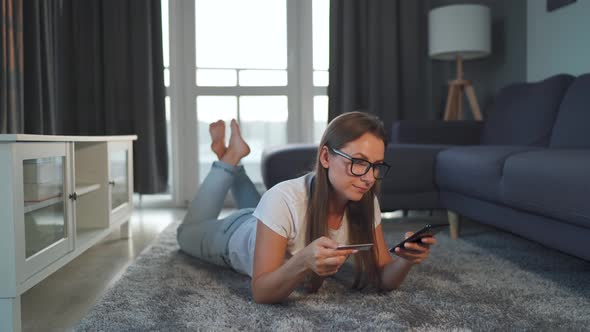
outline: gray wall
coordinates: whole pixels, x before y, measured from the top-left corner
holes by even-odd
[[[526,0],[485,0],[475,1],[431,0],[431,8],[454,4],[472,3],[483,4],[490,7],[492,16],[492,52],[490,56],[476,60],[464,61],[464,78],[472,81],[481,108],[485,115],[492,104],[493,98],[502,87],[510,83],[526,81],[526,65],[527,57],[526,40],[527,36],[526,31],[527,5]],[[430,98],[433,117],[440,119],[444,111],[445,103],[448,91],[448,81],[456,77],[455,62],[432,60],[430,65],[432,81]],[[468,108],[467,100],[463,99],[464,108]],[[469,117],[470,113],[466,111],[465,116]]]
[[[577,75],[590,72],[590,0],[579,0],[572,4],[551,12],[546,12],[546,1],[528,0],[527,5],[527,81],[536,81],[558,73],[566,73]]]

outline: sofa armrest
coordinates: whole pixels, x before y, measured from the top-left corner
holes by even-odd
[[[269,189],[280,182],[301,176],[313,170],[318,148],[317,144],[286,144],[266,149],[265,149],[262,156],[261,165],[261,170],[263,181],[267,189]]]
[[[440,152],[448,148],[452,148],[454,145],[412,144],[389,144],[386,149],[385,154],[385,161],[392,166],[386,177],[381,181],[380,202],[382,211],[392,211],[402,209],[436,209],[441,208],[438,191],[435,179],[435,166],[437,157]]]
[[[432,144],[455,145],[476,145],[480,143],[480,139],[483,123],[476,121],[428,121],[404,120],[394,122],[392,129],[392,136],[391,143],[416,144]]]

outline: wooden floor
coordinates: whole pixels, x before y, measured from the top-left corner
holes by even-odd
[[[79,321],[84,317],[86,313],[109,286],[115,283],[129,265],[157,236],[170,223],[183,217],[187,210],[172,208],[168,196],[144,196],[140,205],[136,196],[135,209],[131,221],[131,238],[126,240],[119,239],[115,236],[106,239],[90,249],[22,295],[21,299],[22,323],[23,331],[69,331]]]

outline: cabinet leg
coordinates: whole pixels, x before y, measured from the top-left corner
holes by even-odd
[[[20,296],[13,298],[0,298],[0,331],[17,332],[21,332],[21,309]]]
[[[130,220],[128,220],[120,226],[120,238],[123,239],[129,239],[131,236]]]
[[[448,216],[448,219],[450,227],[450,235],[452,239],[457,239],[459,236],[460,220],[460,216],[456,213],[452,211],[448,210],[447,212]]]

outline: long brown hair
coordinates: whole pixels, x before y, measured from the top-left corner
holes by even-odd
[[[376,117],[367,113],[359,112],[349,112],[341,115],[333,119],[328,125],[322,137],[316,158],[314,183],[307,209],[306,218],[306,245],[323,236],[328,236],[328,207],[326,203],[333,199],[334,194],[332,186],[328,178],[328,170],[324,168],[320,162],[320,156],[323,147],[338,149],[348,143],[357,139],[366,133],[370,133],[383,140],[384,144],[387,144],[383,123]],[[374,220],[374,198],[378,191],[378,182],[365,194],[359,202],[350,201],[347,205],[346,211],[350,244],[367,243],[375,243]],[[357,289],[364,288],[371,281],[378,289],[381,283],[379,269],[377,264],[378,254],[375,244],[371,251],[359,251],[354,257],[356,275],[352,287]],[[313,291],[320,287],[319,276],[313,275],[311,282]]]

